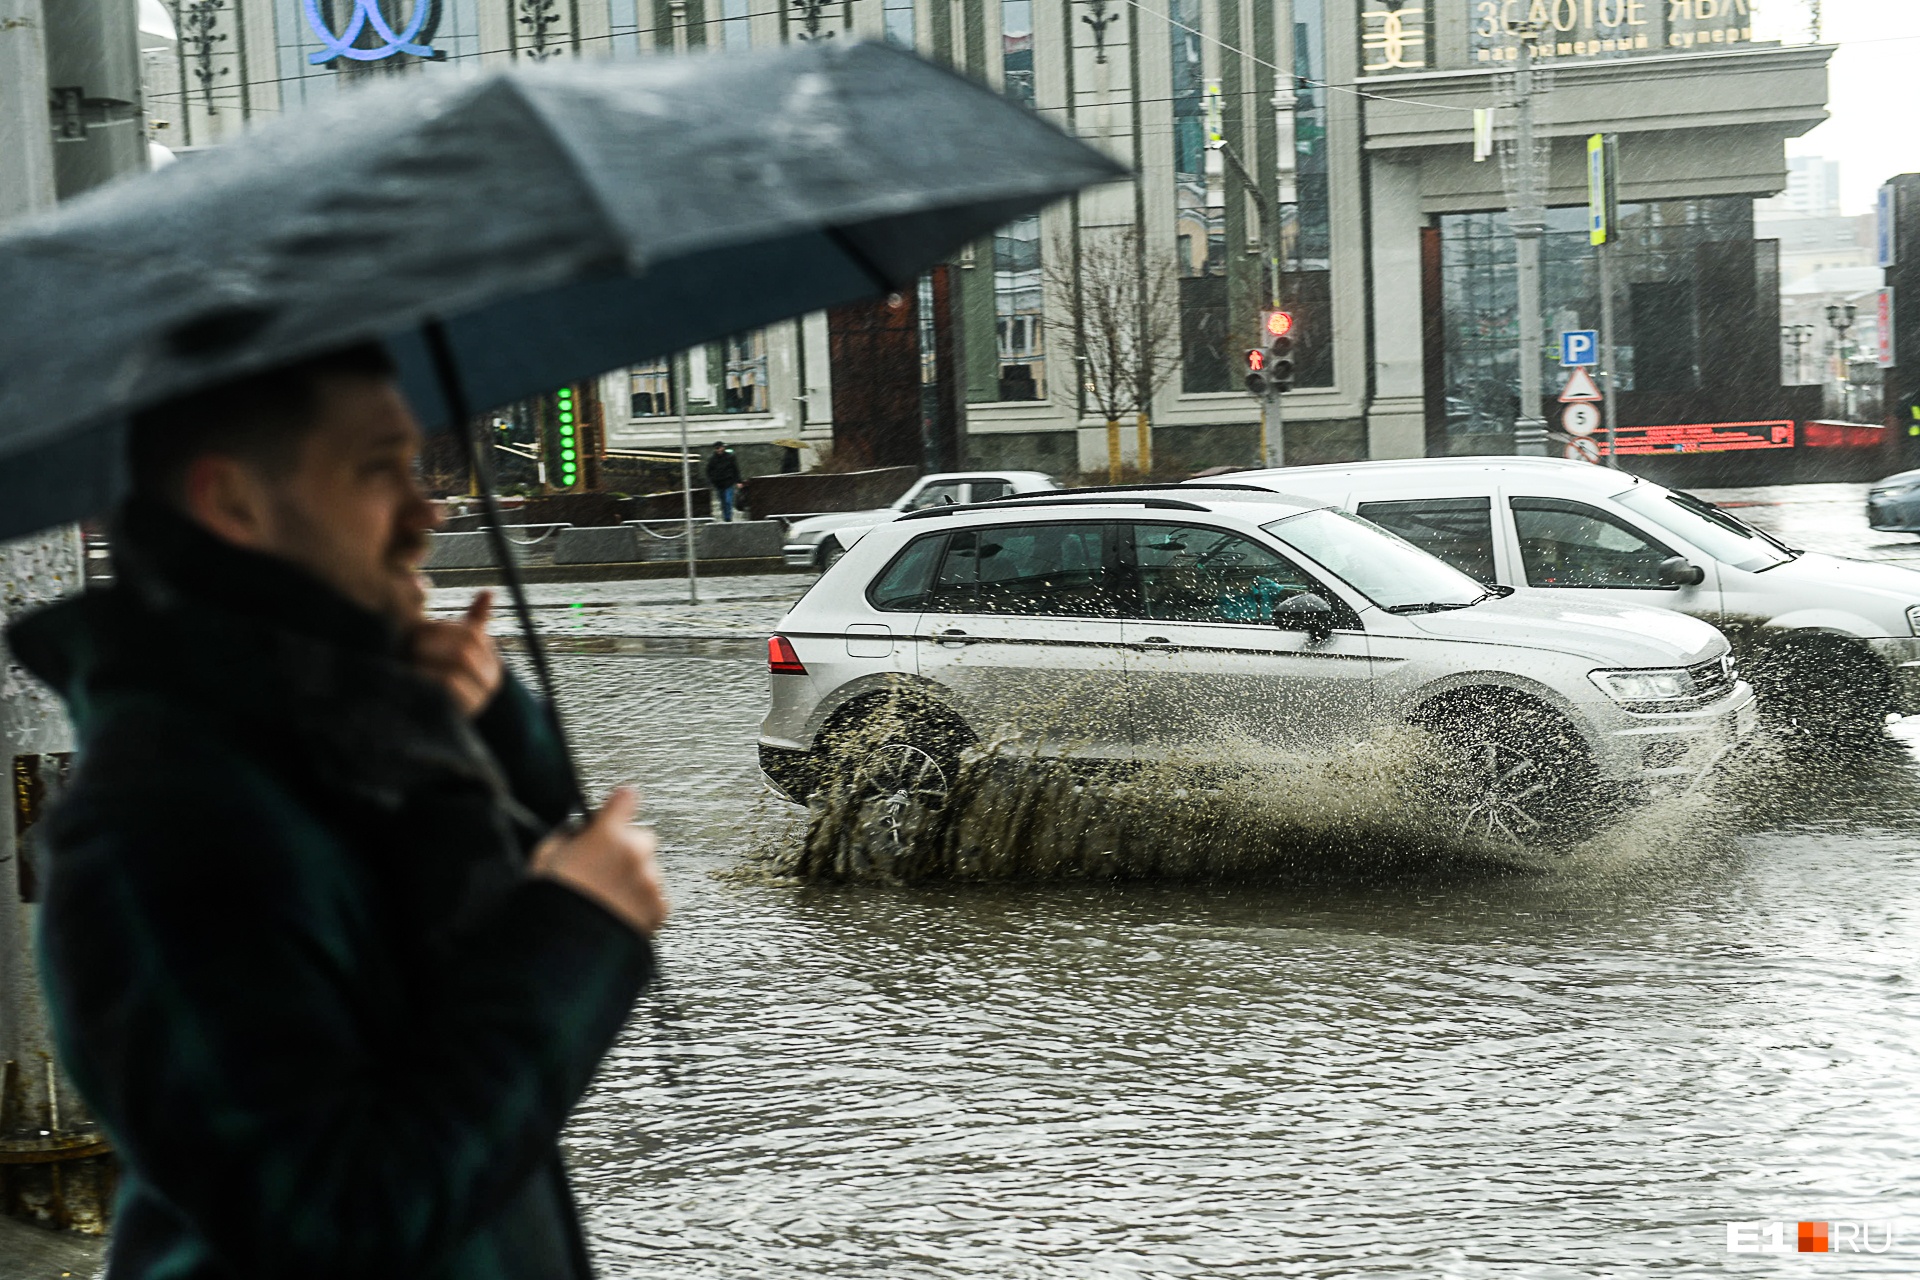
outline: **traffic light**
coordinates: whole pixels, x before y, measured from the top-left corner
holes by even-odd
[[[578,482],[580,473],[580,438],[578,405],[574,389],[566,386],[555,394],[555,415],[554,482],[557,488],[573,489]]]
[[[1292,332],[1294,327],[1294,316],[1286,311],[1267,311],[1262,314],[1262,331],[1264,346],[1246,351],[1245,385],[1250,394],[1257,396],[1282,393],[1292,389],[1295,375]]]
[[[1267,353],[1263,347],[1246,350],[1245,356],[1246,366],[1245,385],[1249,393],[1258,396],[1265,396],[1268,386],[1265,370]]]

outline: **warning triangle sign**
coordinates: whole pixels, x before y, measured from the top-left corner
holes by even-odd
[[[1576,367],[1569,378],[1559,398],[1560,403],[1599,402],[1604,398],[1586,367]]]

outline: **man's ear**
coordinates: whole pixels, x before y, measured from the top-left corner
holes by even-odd
[[[272,533],[270,495],[256,470],[240,459],[209,452],[191,461],[183,478],[182,496],[185,513],[201,526],[227,542],[249,549],[265,549]]]

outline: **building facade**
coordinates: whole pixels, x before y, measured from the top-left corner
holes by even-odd
[[[1260,408],[1239,384],[1269,289],[1297,316],[1299,379],[1283,403],[1289,462],[1510,449],[1518,363],[1512,240],[1506,224],[1511,146],[1476,160],[1475,111],[1491,110],[1496,142],[1511,132],[1514,62],[1528,22],[1535,24],[1548,86],[1537,102],[1551,205],[1543,306],[1547,330],[1594,326],[1599,302],[1584,227],[1586,136],[1618,134],[1623,208],[1622,386],[1671,396],[1777,365],[1777,316],[1764,319],[1775,346],[1731,361],[1721,328],[1773,285],[1778,261],[1755,236],[1752,203],[1786,188],[1784,141],[1825,119],[1827,47],[1755,43],[1748,0],[169,0],[178,40],[150,54],[150,111],[162,142],[188,152],[363,77],[552,58],[669,56],[817,39],[889,39],[983,81],[1127,161],[1138,178],[1083,194],[963,249],[950,268],[969,461],[1071,474],[1105,467],[1109,436],[1074,349],[1070,319],[1102,246],[1128,232],[1143,275],[1166,274],[1176,356],[1150,396],[1156,461],[1170,469],[1257,462]],[[700,437],[751,447],[797,437],[820,456],[830,450],[834,377],[827,318],[813,315],[692,352],[686,406]],[[602,385],[610,446],[671,447],[679,431],[665,363],[611,372]]]

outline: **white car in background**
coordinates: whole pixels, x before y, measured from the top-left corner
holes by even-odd
[[[1770,719],[1818,737],[1877,738],[1888,712],[1920,713],[1920,571],[1794,549],[1705,501],[1613,469],[1572,461],[1510,456],[1403,460],[1238,472],[1205,483],[1246,484],[1330,502],[1389,529],[1483,583],[1504,585],[1545,601],[1676,610],[1711,622],[1727,634]]]
[[[1736,675],[1726,639],[1706,623],[1625,600],[1593,605],[1542,601],[1487,587],[1374,525],[1312,500],[1253,491],[1075,491],[909,514],[870,532],[791,609],[770,641],[771,703],[759,743],[763,771],[787,797],[802,801],[837,772],[899,829],[910,805],[939,805],[967,744],[1012,738],[1075,760],[1233,766],[1249,744],[1317,755],[1399,723],[1429,728],[1445,754],[1434,771],[1463,830],[1524,842],[1578,824],[1601,800],[1692,784],[1734,747],[1755,721],[1753,693]]]
[[[827,513],[795,522],[787,531],[783,557],[788,567],[824,570],[871,528],[910,512],[943,505],[962,505],[987,501],[1011,495],[1054,490],[1060,488],[1051,477],[1035,471],[935,473],[923,477],[889,507],[864,511]]]

